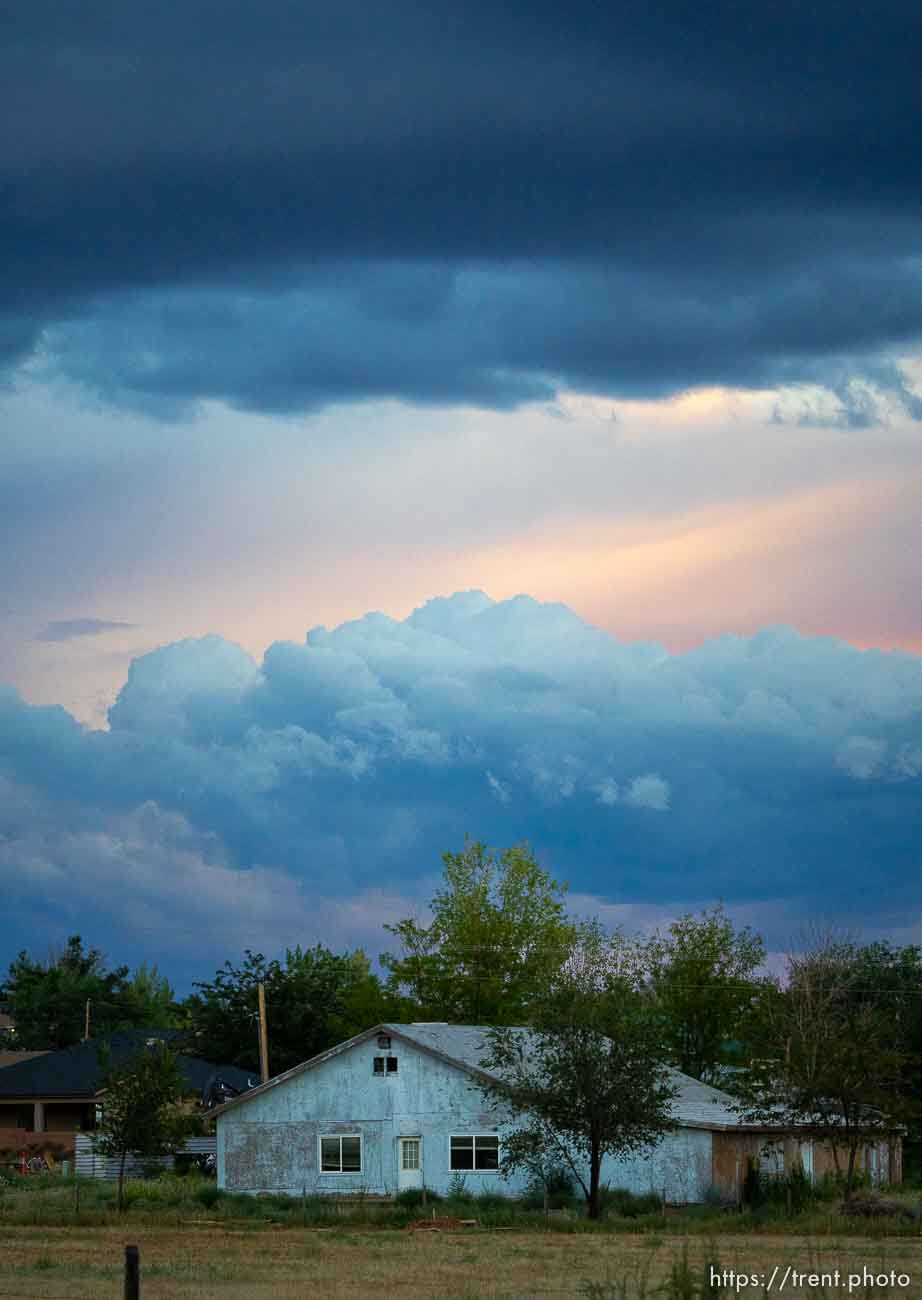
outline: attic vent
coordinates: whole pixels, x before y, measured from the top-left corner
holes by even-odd
[[[389,1050],[391,1047],[391,1036],[383,1033],[377,1036],[377,1046],[383,1050]]]

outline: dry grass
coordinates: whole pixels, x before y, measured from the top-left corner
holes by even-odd
[[[665,1282],[686,1248],[697,1273],[716,1250],[723,1268],[770,1273],[775,1266],[853,1272],[866,1266],[911,1274],[909,1289],[874,1290],[874,1296],[922,1297],[922,1239],[904,1237],[891,1240],[740,1236],[713,1244],[677,1236],[570,1235],[466,1230],[439,1233],[386,1230],[310,1229],[236,1225],[218,1226],[201,1223],[181,1226],[129,1224],[90,1229],[7,1225],[0,1257],[0,1296],[5,1300],[108,1300],[120,1297],[124,1245],[130,1240],[140,1245],[143,1300],[353,1300],[372,1296],[413,1300],[487,1300],[595,1296],[602,1300],[637,1300]],[[786,1287],[785,1297],[818,1296],[821,1291]],[[748,1288],[744,1295],[762,1295],[761,1288]],[[831,1289],[826,1295],[846,1295],[845,1289]]]

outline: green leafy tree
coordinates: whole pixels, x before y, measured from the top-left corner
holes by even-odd
[[[669,1110],[675,1091],[663,1063],[659,1028],[646,994],[643,951],[620,937],[608,940],[597,925],[583,926],[578,944],[565,965],[557,970],[543,996],[532,1003],[532,1029],[491,1028],[483,1065],[497,1081],[486,1080],[480,1085],[490,1105],[519,1126],[504,1140],[500,1171],[505,1174],[521,1169],[541,1178],[553,1166],[567,1168],[584,1191],[590,1218],[599,1218],[601,1165],[605,1155],[620,1156],[648,1149],[675,1126]]]
[[[181,1102],[186,1086],[183,1074],[175,1056],[161,1041],[140,1050],[135,1057],[120,1066],[105,1068],[102,1081],[103,1092],[102,1117],[94,1137],[94,1144],[99,1153],[119,1159],[117,1204],[120,1211],[125,1208],[124,1195],[125,1168],[128,1155],[149,1159],[172,1153],[180,1149],[199,1123],[198,1117],[182,1109]]]
[[[16,1044],[24,1050],[70,1047],[84,1038],[87,1006],[89,1001],[91,1037],[95,1037],[130,1028],[170,1028],[176,1023],[173,993],[168,981],[153,967],[142,964],[130,979],[127,965],[108,970],[104,955],[96,948],[85,949],[80,935],[70,936],[64,951],[41,961],[22,951],[10,966],[5,995],[16,1029]]]
[[[228,961],[211,982],[196,983],[196,990],[182,1005],[185,1050],[200,1057],[257,1071],[259,1064],[258,1029],[258,984],[263,983],[266,991],[270,1074],[280,1073],[387,1017],[391,1006],[362,951],[338,955],[320,945],[307,949],[295,948],[286,951],[284,961],[267,960],[263,953],[246,950],[243,963],[236,967]]]
[[[138,967],[125,985],[121,998],[126,1019],[135,1027],[172,1028],[178,1025],[178,1010],[173,989],[168,979],[160,974],[156,965],[149,965],[145,962]]]
[[[696,916],[688,913],[671,924],[665,934],[657,933],[647,944],[650,987],[661,1026],[662,1038],[669,1062],[686,1074],[704,1081],[718,1079],[721,1065],[731,1062],[730,1042],[737,1036],[761,985],[755,974],[765,957],[764,941],[748,927],[736,928],[721,904]]]
[[[822,936],[814,939],[801,953],[788,956],[785,978],[765,982],[750,1028],[752,1063],[736,1085],[741,1113],[755,1123],[787,1121],[819,1139],[830,1142],[836,1168],[842,1178],[846,1200],[853,1191],[858,1153],[865,1144],[879,1141],[918,1117],[918,1105],[905,1088],[911,1056],[900,1039],[897,1008],[869,989],[866,952],[850,942]]]
[[[536,996],[545,988],[566,959],[577,933],[562,903],[566,889],[539,866],[525,843],[495,854],[479,841],[467,841],[461,853],[444,853],[444,885],[429,903],[434,919],[425,927],[410,917],[386,928],[402,942],[401,955],[382,954],[381,963],[388,972],[388,988],[395,996],[409,999],[415,1016],[458,1023],[505,1025],[526,1021]]]
[[[44,961],[34,959],[23,950],[10,966],[6,989],[10,1013],[15,1023],[17,1046],[26,1050],[63,1048],[80,1041],[84,1037],[86,1005],[90,1001],[92,1032],[94,1036],[132,1024],[125,1001],[128,967],[106,969],[104,955],[94,947],[85,951],[80,935],[69,937],[65,951]]]

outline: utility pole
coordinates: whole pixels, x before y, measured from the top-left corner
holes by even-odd
[[[266,1083],[269,1077],[266,1008],[265,990],[264,985],[261,981],[258,985],[259,1030],[260,1065],[261,1071],[261,1083]]]
[[[85,1018],[84,1041],[90,1040],[90,1014],[91,1000],[87,998],[85,1008]]]

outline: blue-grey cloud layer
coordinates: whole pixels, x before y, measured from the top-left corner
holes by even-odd
[[[177,940],[194,916],[206,950],[271,935],[285,922],[305,941],[324,936],[325,914],[304,906],[304,897],[342,903],[383,890],[412,898],[467,831],[501,845],[528,836],[542,859],[579,892],[612,901],[650,904],[723,898],[734,904],[781,906],[788,931],[817,914],[884,928],[910,924],[922,906],[922,659],[903,653],[860,652],[832,638],[811,639],[780,627],[749,638],[725,637],[678,656],[652,643],[620,644],[559,605],[541,605],[527,597],[497,603],[472,592],[430,602],[401,623],[375,613],[330,632],[317,628],[304,644],[276,643],[258,665],[242,649],[217,637],[174,643],[135,661],[111,714],[111,732],[87,732],[62,710],[28,707],[11,691],[0,700],[0,849],[12,945],[42,945],[44,934],[93,908],[107,942],[129,927],[149,953],[193,946]]]
[[[36,641],[53,642],[66,641],[81,637],[102,635],[107,632],[135,628],[135,624],[94,618],[77,618],[65,620],[52,620],[37,632],[34,638]]]
[[[22,6],[8,25],[2,70],[8,121],[0,241],[4,251],[0,352],[13,365],[36,347],[49,370],[78,378],[111,399],[175,416],[201,396],[265,410],[295,410],[371,396],[506,406],[544,394],[560,383],[614,393],[656,395],[700,383],[842,382],[868,372],[900,392],[889,357],[922,337],[919,211],[922,14],[913,0],[755,3],[695,7],[684,4],[404,4],[395,9],[268,0],[258,7],[193,0],[180,10],[89,0],[76,15],[51,2]]]

